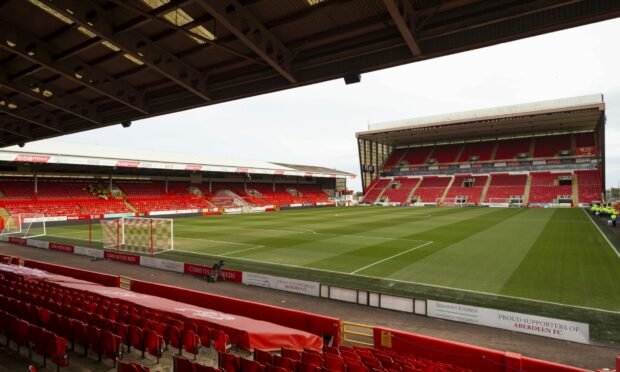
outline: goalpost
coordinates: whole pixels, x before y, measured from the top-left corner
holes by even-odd
[[[468,205],[466,197],[449,197],[451,198],[446,198],[442,199],[437,197],[436,202],[438,206],[452,207],[461,206],[466,206]]]
[[[154,254],[172,250],[174,246],[173,235],[173,220],[161,218],[129,217],[121,217],[123,218],[112,220],[101,220],[103,247],[107,249],[125,250],[140,253]]]
[[[498,208],[506,207],[504,208],[510,207],[510,198],[489,198],[489,207],[500,207]]]
[[[14,214],[9,216],[4,222],[4,226],[0,235],[8,235],[26,238],[32,238],[46,235],[46,223],[44,214],[32,213],[22,213],[20,214]]]

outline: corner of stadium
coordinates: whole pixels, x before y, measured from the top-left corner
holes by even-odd
[[[537,372],[620,371],[620,227],[616,227],[620,203],[606,194],[606,101],[602,93],[376,123],[356,134],[359,175],[316,164],[298,164],[288,159],[238,159],[62,141],[62,136],[117,125],[130,129],[132,122],[168,114],[172,126],[177,112],[338,79],[357,84],[364,73],[459,53],[620,17],[620,2],[609,0],[553,1],[361,0],[0,0],[0,371],[347,372]],[[360,180],[364,192],[356,193],[350,183]]]

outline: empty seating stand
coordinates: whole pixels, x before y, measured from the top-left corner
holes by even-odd
[[[420,165],[425,164],[427,160],[433,151],[433,146],[426,146],[424,147],[419,147],[409,148],[406,152],[402,158],[402,160],[405,164],[412,165]]]
[[[601,201],[603,189],[602,184],[602,178],[599,170],[579,170],[574,172],[577,176],[578,190],[578,199],[579,203],[590,203],[594,201]]]
[[[457,157],[464,145],[462,144],[452,144],[450,145],[442,145],[436,146],[434,151],[431,157],[436,163],[452,163],[457,162]]]
[[[491,159],[492,153],[496,144],[495,142],[477,142],[475,143],[466,143],[464,146],[460,156],[457,162],[483,161],[487,161]]]
[[[367,203],[371,204],[377,202],[379,197],[382,193],[383,189],[391,183],[391,179],[379,179],[373,186],[366,194],[363,199],[365,203]]]
[[[488,203],[490,199],[507,199],[513,196],[524,196],[527,179],[527,175],[523,174],[512,175],[505,173],[499,173],[497,174],[492,174],[490,184],[486,192],[485,203]]]
[[[531,172],[531,185],[529,195],[529,203],[549,203],[556,202],[560,195],[572,197],[572,185],[559,185],[559,181],[560,177],[571,177],[571,173]]]
[[[453,199],[458,197],[462,197],[466,198],[468,204],[473,204],[477,205],[480,201],[484,187],[489,177],[485,175],[481,176],[471,175],[457,175],[452,183],[452,184],[446,195],[445,199]]]
[[[417,202],[430,203],[435,203],[437,199],[441,198],[446,188],[449,184],[452,177],[430,176],[424,176],[422,180],[417,188],[414,192],[414,196],[417,198]]]
[[[572,151],[571,140],[571,135],[561,135],[559,136],[553,136],[535,137],[535,143],[534,158],[542,158],[555,157],[562,151]]]
[[[528,138],[523,139],[505,140],[498,141],[497,148],[494,158],[494,160],[511,160],[516,158],[520,154],[529,154],[531,144],[532,140]]]
[[[404,203],[409,202],[408,197],[420,181],[420,178],[416,178],[396,177],[393,182],[391,186],[387,188],[383,194],[389,202],[395,202]]]

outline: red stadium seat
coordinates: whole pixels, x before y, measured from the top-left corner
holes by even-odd
[[[240,358],[241,365],[240,363],[241,372],[263,372],[264,370],[264,366],[260,363],[254,360],[244,359],[246,358]]]
[[[196,364],[192,361],[188,359],[181,357],[175,355],[174,357],[173,355],[173,371],[176,372],[195,372],[196,370]]]
[[[194,355],[195,360],[197,355],[200,351],[200,339],[198,335],[191,330],[187,329],[183,331],[183,350]]]
[[[254,360],[264,365],[271,364],[273,364],[273,355],[269,352],[258,349],[254,349]]]
[[[240,372],[240,358],[235,355],[222,352],[218,352],[218,364],[220,369],[227,372]]]
[[[162,357],[165,344],[164,343],[163,337],[159,335],[155,332],[151,330],[144,330],[144,347],[147,353],[157,358],[157,362],[159,363],[159,359]]]

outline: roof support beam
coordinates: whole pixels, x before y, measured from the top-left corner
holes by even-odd
[[[11,116],[51,130],[58,133],[62,133],[60,126],[61,121],[57,116],[39,108],[30,106],[21,100],[0,93],[0,111]]]
[[[32,132],[32,124],[25,122],[14,122],[4,121],[0,120],[0,131],[24,138],[30,140],[34,139]]]
[[[4,86],[16,92],[30,97],[41,102],[99,125],[102,123],[98,116],[97,108],[88,102],[76,96],[68,94],[57,88],[39,81],[31,77],[27,77],[17,80],[9,80],[9,74],[5,68],[0,67],[0,85]]]
[[[219,22],[260,57],[291,83],[295,83],[297,81],[291,66],[293,58],[292,53],[261,23],[237,0],[200,0],[199,4]]]
[[[414,56],[420,56],[422,52],[415,37],[415,21],[414,23],[415,11],[410,1],[411,0],[383,0],[386,7],[395,24],[410,50]]]
[[[143,62],[154,70],[205,100],[209,100],[206,76],[196,69],[178,58],[148,38],[134,31],[119,34],[114,31],[115,27],[111,20],[108,12],[90,0],[41,0],[41,2],[97,35],[100,39],[108,41],[139,60]]]
[[[41,65],[62,75],[69,79],[92,89],[121,103],[133,108],[142,113],[147,114],[144,101],[144,95],[136,89],[92,66],[83,62],[76,57],[67,58],[61,63],[54,60],[59,51],[54,50],[46,43],[11,25],[0,23],[0,47],[8,51],[13,52],[34,63]]]

